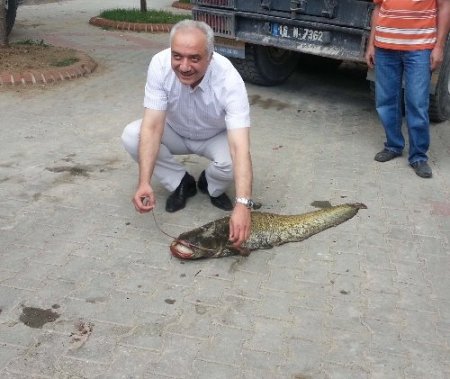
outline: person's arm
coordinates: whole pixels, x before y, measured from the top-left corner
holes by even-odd
[[[431,61],[431,69],[432,71],[436,69],[440,66],[443,61],[444,57],[445,47],[450,27],[450,0],[438,0],[437,3],[438,8],[437,21],[437,38],[435,46],[432,51],[430,59]]]
[[[366,62],[369,68],[373,69],[375,62],[375,47],[374,43],[375,39],[375,29],[377,24],[380,6],[380,4],[375,4],[372,14],[371,19],[371,30],[367,44],[366,50],[365,57]]]
[[[144,114],[141,126],[139,144],[139,177],[137,189],[133,199],[133,203],[137,211],[141,213],[149,212],[154,208],[156,203],[153,191],[150,183],[160,146],[162,136],[165,124],[165,111],[154,110],[146,108]]]
[[[252,163],[250,151],[250,127],[233,129],[228,130],[228,138],[233,165],[236,197],[241,197],[250,199],[252,195],[252,186],[253,178]],[[230,232],[229,239],[234,245],[238,247],[249,238],[251,227],[251,210],[241,203],[236,203],[230,218]]]

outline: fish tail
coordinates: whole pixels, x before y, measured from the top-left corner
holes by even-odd
[[[361,203],[353,203],[349,205],[351,205],[351,206],[356,208],[359,209],[367,209],[367,206],[365,204]]]

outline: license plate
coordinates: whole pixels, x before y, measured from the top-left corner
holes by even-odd
[[[233,58],[238,58],[245,59],[245,43],[243,42],[221,37],[215,37],[215,51],[225,56]]]
[[[331,35],[329,31],[324,31],[315,29],[293,26],[284,25],[276,23],[270,23],[270,29],[271,35],[277,37],[295,39],[304,42],[311,42],[319,44],[328,44],[331,40]]]

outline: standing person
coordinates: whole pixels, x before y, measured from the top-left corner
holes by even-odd
[[[250,125],[249,104],[245,85],[241,77],[228,59],[214,52],[214,33],[207,23],[184,19],[173,27],[170,34],[170,47],[155,55],[149,65],[145,89],[143,118],[127,125],[122,135],[122,141],[126,150],[139,163],[139,179],[133,202],[136,210],[141,213],[149,212],[156,206],[156,200],[150,183],[153,176],[171,193],[167,199],[165,208],[167,212],[175,212],[185,207],[187,199],[197,194],[196,181],[176,159],[173,155],[196,154],[212,161],[200,175],[197,184],[199,190],[208,195],[212,204],[225,211],[231,211],[229,239],[237,246],[249,238],[251,219],[250,214],[253,176],[250,149],[249,129]],[[232,183],[234,178],[236,199],[234,207],[225,191]]]
[[[376,154],[374,159],[379,162],[386,162],[401,155],[406,143],[402,131],[402,82],[404,82],[405,115],[409,141],[409,153],[408,160],[417,175],[423,178],[432,178],[432,170],[428,164],[427,153],[430,143],[429,118],[428,114],[429,102],[429,89],[432,71],[438,68],[443,61],[445,46],[450,25],[450,0],[374,0],[375,5],[372,16],[372,28],[365,57],[369,68],[375,67],[375,86],[376,108],[386,135],[386,140],[383,150]]]

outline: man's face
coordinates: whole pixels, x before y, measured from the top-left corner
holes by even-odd
[[[179,80],[185,85],[189,85],[193,88],[200,83],[207,70],[211,58],[207,52],[207,42],[206,37],[199,29],[184,29],[177,32],[173,37],[171,47],[171,66]]]

